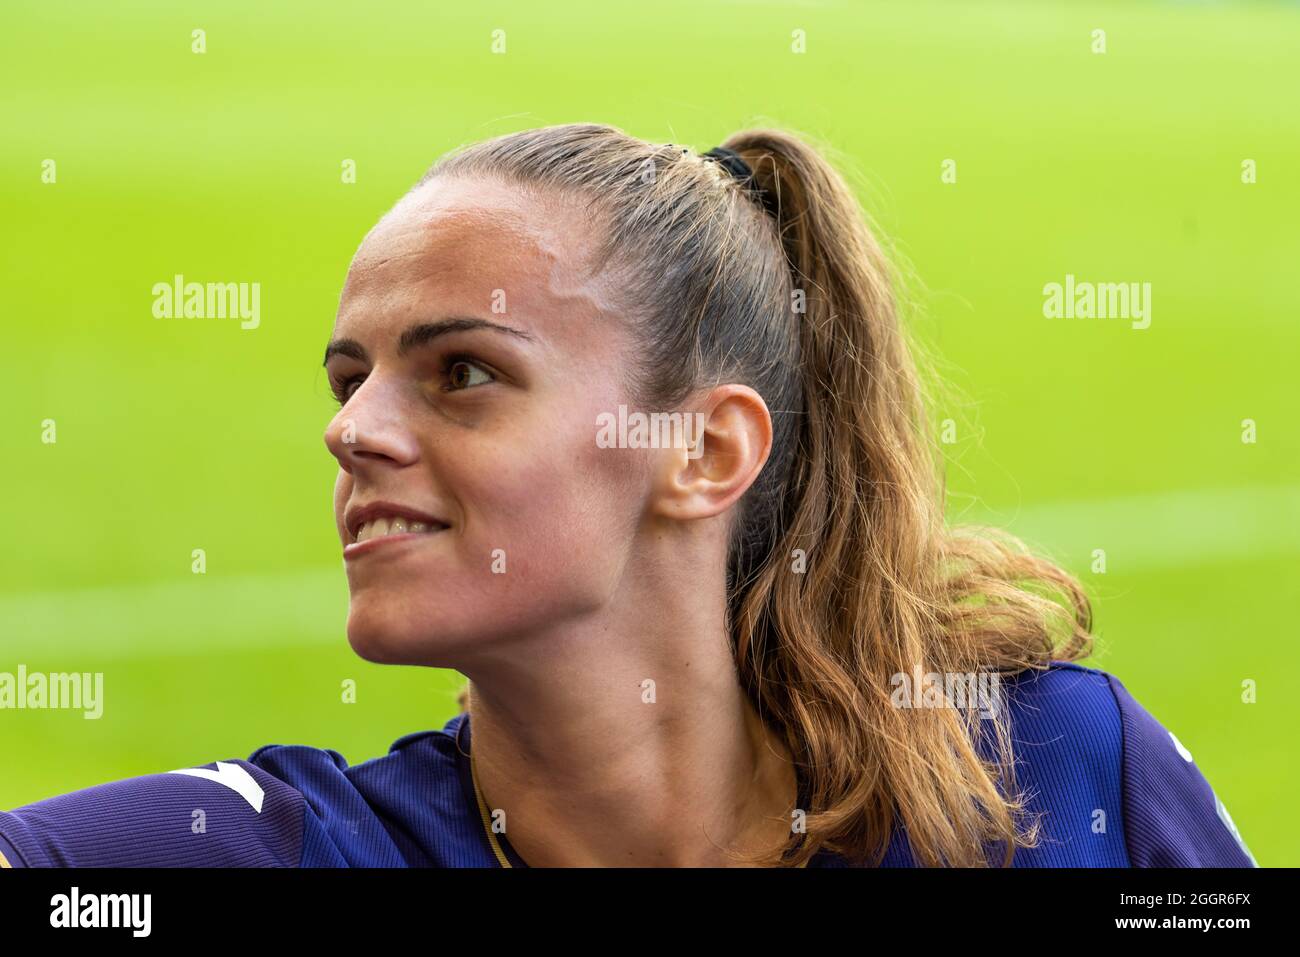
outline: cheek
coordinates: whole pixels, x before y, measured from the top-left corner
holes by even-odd
[[[531,437],[520,436],[460,461],[462,466],[474,465],[474,475],[458,473],[458,494],[466,511],[466,545],[489,565],[495,548],[504,553],[507,573],[486,584],[515,600],[567,596],[571,603],[595,605],[609,599],[644,507],[644,456],[637,450],[599,448],[596,443],[596,411],[592,409],[589,427],[567,425],[564,429],[550,428]]]

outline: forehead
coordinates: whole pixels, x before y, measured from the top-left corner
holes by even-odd
[[[589,272],[594,228],[575,204],[538,198],[516,186],[489,178],[435,178],[404,197],[367,235],[351,264],[340,305],[335,335],[353,335],[365,330],[396,329],[451,313],[497,318],[528,329],[544,341],[569,342],[588,334],[591,324],[609,309],[606,285]]]

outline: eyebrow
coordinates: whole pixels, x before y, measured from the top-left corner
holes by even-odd
[[[483,329],[513,336],[531,342],[536,340],[528,333],[515,328],[475,317],[452,316],[435,321],[416,324],[403,331],[398,341],[398,354],[403,355],[432,341],[441,336],[458,332]],[[331,341],[325,350],[324,365],[335,355],[341,355],[363,362],[369,362],[368,354],[363,346],[355,339],[344,338]]]

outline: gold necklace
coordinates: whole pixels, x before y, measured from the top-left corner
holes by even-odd
[[[471,775],[476,798],[485,832],[490,846],[501,867],[508,868],[513,866],[504,851],[491,825],[491,814],[479,784],[472,745],[470,752]]]
[[[479,784],[472,745],[469,754],[474,791],[485,833],[490,846],[501,868],[509,868],[513,867],[491,825],[491,813]],[[808,864],[807,858],[797,867],[806,868]],[[459,748],[459,734],[457,738]]]

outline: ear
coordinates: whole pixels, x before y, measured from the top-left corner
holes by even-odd
[[[684,412],[689,427],[682,429],[687,442],[659,450],[651,505],[653,514],[676,519],[708,518],[723,513],[740,499],[757,478],[770,453],[772,441],[771,417],[764,400],[750,387],[738,384],[728,384],[714,388],[703,397],[695,412]]]

